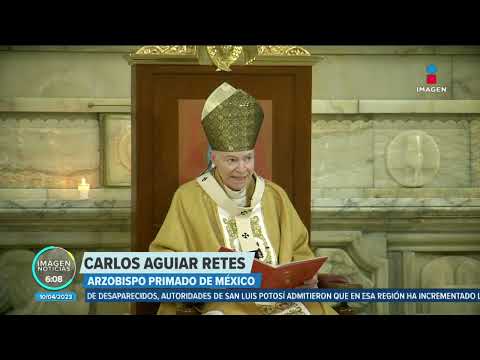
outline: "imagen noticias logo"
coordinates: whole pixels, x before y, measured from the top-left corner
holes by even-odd
[[[60,247],[52,246],[48,246],[37,253],[32,263],[32,273],[33,277],[38,284],[45,289],[50,290],[60,290],[69,286],[72,282],[76,273],[76,265],[74,257],[70,252]]]
[[[434,64],[430,64],[426,66],[425,73],[425,84],[429,85],[431,86],[417,86],[416,90],[418,94],[419,93],[447,93],[447,87],[438,85],[438,67]]]

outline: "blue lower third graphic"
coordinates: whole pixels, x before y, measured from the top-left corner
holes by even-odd
[[[170,274],[84,274],[83,281],[83,286],[88,289],[102,288],[103,289],[114,289],[124,288],[133,289],[167,289],[180,288],[191,289],[208,288],[212,289],[241,288],[260,288],[261,282],[261,273],[236,274],[232,273],[226,274],[178,274],[172,273]]]
[[[238,290],[216,289],[144,289],[133,288],[129,289],[86,289],[86,302],[93,302],[258,302],[371,302],[480,302],[480,289],[242,289]]]

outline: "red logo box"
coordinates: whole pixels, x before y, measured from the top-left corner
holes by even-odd
[[[437,79],[435,74],[428,74],[426,80],[427,84],[435,84],[437,83]]]

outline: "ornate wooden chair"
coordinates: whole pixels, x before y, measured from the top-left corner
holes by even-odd
[[[358,288],[362,288],[363,286],[357,283],[352,283],[344,276],[332,274],[320,274],[318,278],[319,279],[318,284],[319,288],[341,289]],[[348,305],[348,302],[340,302],[333,306],[334,310],[340,315],[354,315],[356,314],[354,309]]]

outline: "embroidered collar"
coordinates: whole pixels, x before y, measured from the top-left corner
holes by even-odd
[[[255,185],[255,187],[251,198],[250,205],[245,207],[239,206],[228,196],[223,186],[219,184],[212,172],[207,172],[197,177],[196,180],[202,188],[219,206],[223,208],[232,215],[237,216],[245,216],[250,214],[254,207],[258,205],[262,198],[265,187],[265,183],[263,179],[255,173],[253,173]]]

